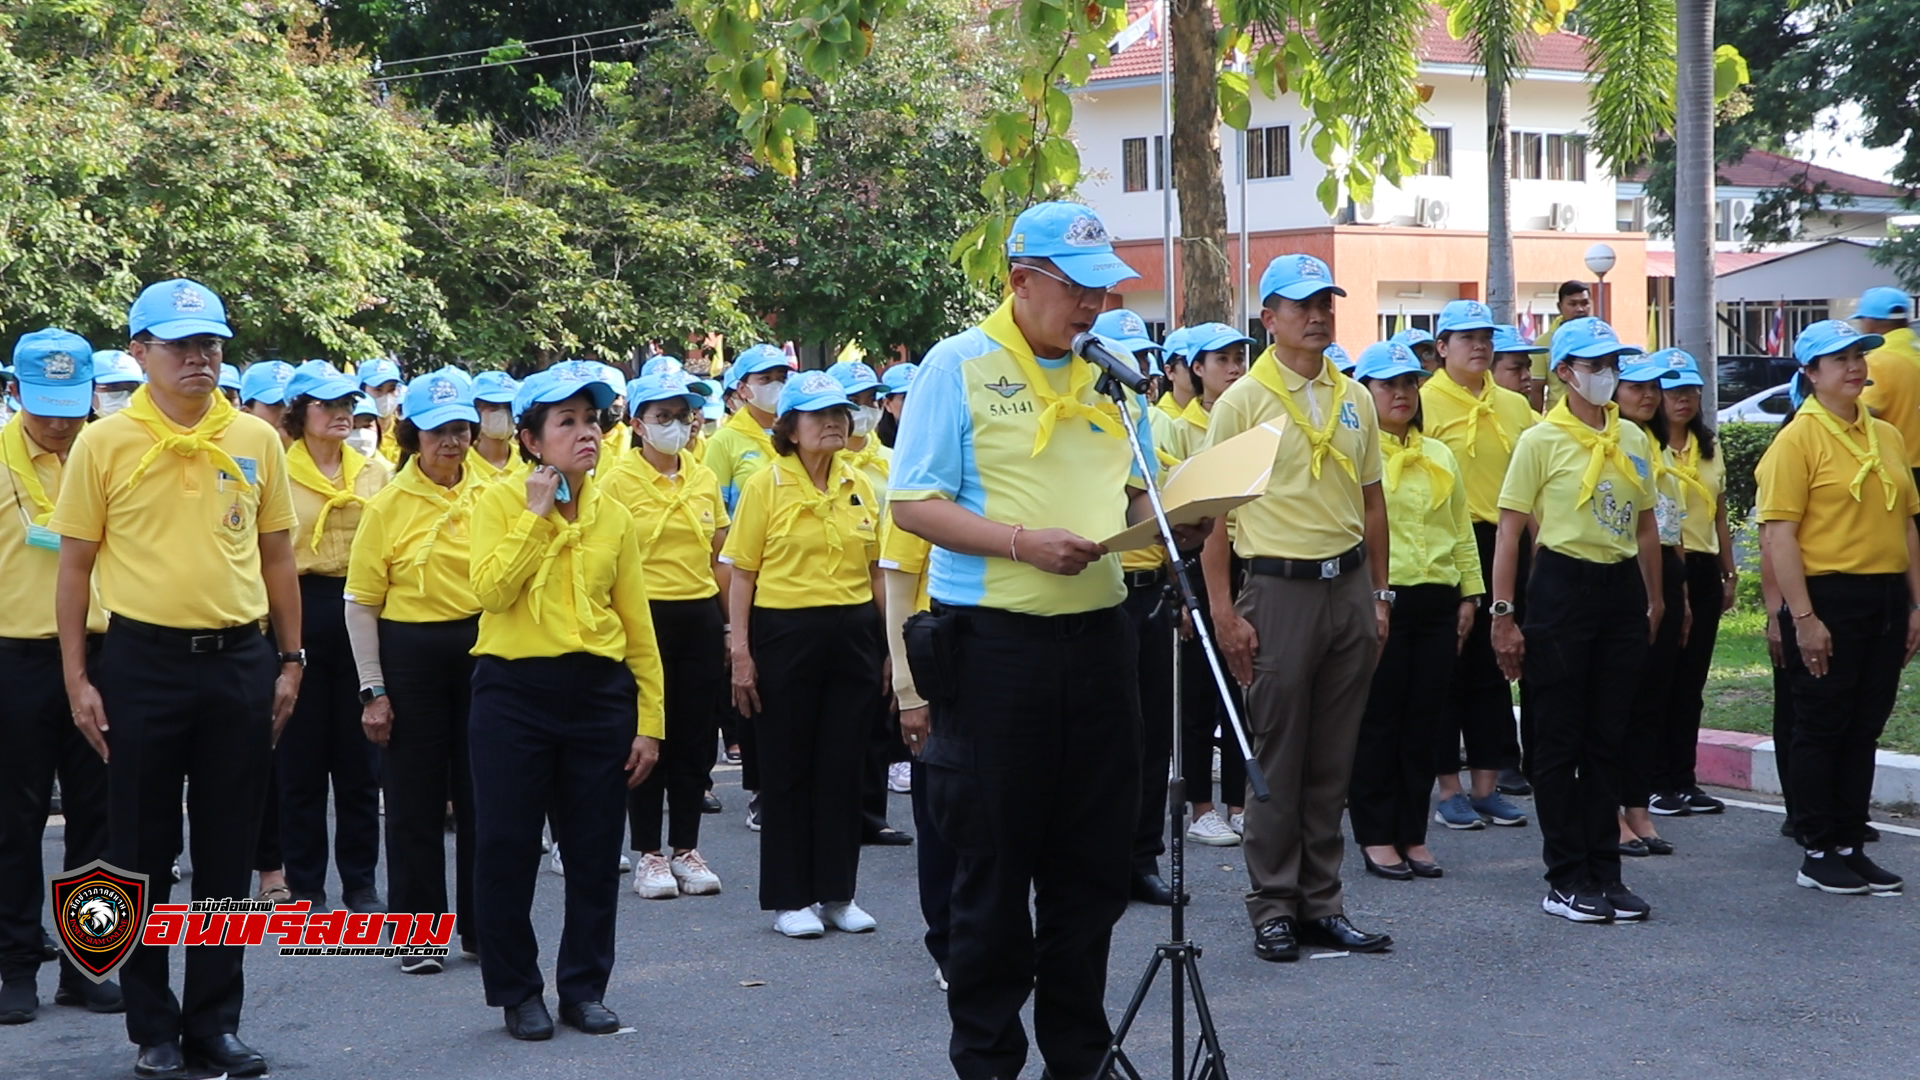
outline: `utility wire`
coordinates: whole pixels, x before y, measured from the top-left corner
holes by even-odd
[[[449,68],[410,72],[389,75],[376,73],[369,76],[370,81],[389,82],[452,74],[497,67],[508,66],[542,60],[564,59],[612,49],[633,47],[666,41],[685,35],[665,35],[659,37],[622,41],[585,48],[547,54],[532,55],[511,59]]]
[[[414,64],[491,52],[496,49],[516,44],[525,47],[625,31],[645,27],[648,23],[638,23],[619,27],[589,31],[526,42],[504,42],[491,46],[442,54],[398,60],[379,60],[382,68],[393,66]]]

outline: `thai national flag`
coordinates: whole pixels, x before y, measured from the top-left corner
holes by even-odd
[[[1767,332],[1765,344],[1766,354],[1770,356],[1781,356],[1785,342],[1785,315],[1783,306],[1777,306]]]

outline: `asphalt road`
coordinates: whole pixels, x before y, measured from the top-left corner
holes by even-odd
[[[1202,968],[1234,1079],[1446,1076],[1519,1078],[1914,1077],[1920,1069],[1920,897],[1836,898],[1794,886],[1797,850],[1777,834],[1779,815],[1734,807],[1724,815],[1663,822],[1678,855],[1629,861],[1628,880],[1656,909],[1646,925],[1576,926],[1542,914],[1538,835],[1532,827],[1453,834],[1436,825],[1432,844],[1448,870],[1443,881],[1386,882],[1358,873],[1359,853],[1349,849],[1348,911],[1360,926],[1392,932],[1397,946],[1385,956],[1322,956],[1285,966],[1255,959],[1240,897],[1246,881],[1237,849],[1193,848],[1191,935],[1205,947]],[[726,815],[706,817],[702,849],[726,884],[722,896],[646,902],[622,885],[618,958],[607,1000],[633,1030],[595,1039],[563,1027],[551,1043],[514,1043],[482,999],[477,965],[456,960],[440,976],[401,976],[389,959],[280,957],[264,947],[250,954],[242,1037],[269,1057],[274,1075],[300,1078],[587,1077],[947,1078],[945,1005],[921,942],[911,848],[865,848],[860,900],[881,922],[877,934],[792,942],[774,934],[755,897],[757,835],[745,829],[736,771],[719,774]],[[36,1023],[0,1030],[0,1076],[60,1078],[130,1076],[133,1053],[120,1018],[44,1005]],[[1116,930],[1108,1001],[1116,1019],[1166,926],[1165,910],[1134,905]],[[1129,1047],[1146,1077],[1169,1077],[1164,979]],[[535,911],[548,963],[557,940],[563,879],[542,872]],[[1920,838],[1889,833],[1872,853],[1890,869],[1920,877]],[[41,1000],[51,999],[55,967],[41,969]],[[911,821],[904,797],[894,797],[893,822]],[[58,865],[59,828],[47,840],[48,865]],[[172,950],[177,989],[183,950]]]

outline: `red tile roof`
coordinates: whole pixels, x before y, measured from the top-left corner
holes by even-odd
[[[1901,197],[1905,191],[1894,185],[1764,151],[1750,151],[1737,162],[1717,165],[1717,181],[1720,186],[1765,189],[1805,186],[1814,189],[1824,184],[1828,191],[1865,197]],[[1627,178],[1630,182],[1644,182],[1648,176],[1644,169]]]

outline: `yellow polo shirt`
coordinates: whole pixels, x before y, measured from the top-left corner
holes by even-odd
[[[613,428],[603,435],[601,458],[603,462],[621,457],[632,450],[632,429],[628,423],[615,423]]]
[[[58,534],[43,530],[51,516],[62,485],[64,465],[57,453],[42,449],[26,431],[21,415],[15,414],[0,431],[0,457],[4,457],[8,483],[0,492],[0,639],[43,639],[57,637],[55,600],[59,555]],[[88,620],[88,631],[98,633],[106,629],[106,612],[101,608],[96,584]],[[41,544],[28,544],[29,531],[41,539]]]
[[[225,629],[259,621],[268,613],[268,600],[259,560],[258,535],[292,530],[295,522],[280,436],[261,419],[240,413],[219,394],[211,394],[209,410],[192,429],[176,425],[157,410],[143,385],[128,408],[87,426],[73,448],[50,527],[64,536],[100,544],[95,579],[102,605],[111,613],[162,626],[195,630]],[[253,483],[222,471],[206,449],[191,444],[196,434],[254,477]],[[187,456],[160,443],[178,439]]]
[[[303,438],[287,447],[288,471],[297,523],[293,540],[298,573],[342,578],[347,573],[353,540],[367,501],[385,487],[392,475],[391,467],[381,457],[367,458],[351,447],[342,446],[341,476],[331,479],[318,470]]]
[[[465,471],[473,474],[477,482],[484,484],[496,480],[523,475],[529,471],[527,462],[521,459],[516,448],[510,453],[506,467],[496,467],[489,461],[474,447],[470,447]]]
[[[857,451],[844,449],[841,453],[852,466],[866,478],[878,501],[879,508],[884,512],[891,470],[891,452],[875,435],[868,435],[864,447]]]
[[[1721,549],[1716,517],[1724,501],[1725,475],[1723,448],[1716,446],[1716,454],[1711,458],[1700,458],[1698,441],[1689,434],[1686,450],[1678,453],[1669,447],[1663,449],[1666,468],[1675,479],[1685,499],[1683,523],[1683,547],[1688,553],[1699,552],[1718,554]]]
[[[1867,354],[1871,384],[1861,394],[1860,401],[1899,429],[1907,450],[1906,462],[1910,468],[1920,468],[1920,347],[1912,327],[1902,327],[1884,334],[1885,343]]]
[[[1431,584],[1459,586],[1463,599],[1485,593],[1464,483],[1452,453],[1443,442],[1411,430],[1405,441],[1382,431],[1383,485],[1390,529],[1389,581],[1393,586]]]
[[[1243,377],[1224,392],[1211,411],[1207,447],[1218,445],[1261,424],[1283,425],[1267,493],[1229,513],[1235,551],[1244,558],[1265,557],[1320,561],[1347,552],[1365,539],[1364,487],[1382,481],[1382,459],[1375,408],[1371,394],[1324,359],[1321,372],[1309,380],[1277,362],[1270,348]],[[1319,477],[1313,473],[1314,448],[1301,424],[1295,422],[1279,394],[1267,385],[1266,378],[1276,378],[1316,430],[1330,430],[1330,452],[1321,458]]]
[[[680,452],[676,475],[665,476],[635,449],[611,461],[600,473],[604,494],[622,503],[631,513],[638,528],[648,594],[652,600],[694,600],[714,597],[720,592],[713,570],[715,533],[731,524],[714,475],[687,450]]]
[[[1550,348],[1553,335],[1565,320],[1556,314],[1549,327],[1532,343],[1543,350],[1533,354],[1532,373],[1535,383],[1544,386],[1543,401],[1549,412],[1565,395],[1568,388],[1557,378],[1552,375],[1552,365]]]
[[[880,510],[867,480],[837,453],[829,471],[827,491],[818,489],[795,456],[780,456],[746,482],[721,557],[721,561],[756,575],[754,607],[787,610],[873,602],[872,567],[878,561]]]
[[[1903,573],[1907,568],[1906,527],[1920,506],[1911,471],[1902,467],[1907,451],[1897,427],[1862,410],[1851,425],[1832,417],[1855,446],[1867,451],[1877,442],[1886,477],[1871,469],[1863,477],[1857,455],[1823,425],[1818,414],[1833,416],[1811,397],[1769,446],[1757,469],[1759,521],[1799,521],[1798,538],[1807,575]],[[1885,483],[1895,487],[1893,508],[1888,510]],[[1861,479],[1858,499],[1850,491],[1856,478]]]
[[[557,507],[542,518],[527,510],[524,478],[488,483],[476,498],[471,529],[471,581],[482,612],[474,655],[522,659],[585,653],[624,662],[637,680],[637,734],[664,738],[664,676],[645,584],[637,530],[629,511],[616,500],[604,497],[596,480],[589,475],[576,493],[577,521],[567,522]]]
[[[918,582],[915,601],[914,612],[930,611],[931,599],[928,590],[927,570],[932,549],[930,542],[897,526],[889,513],[882,528],[879,561],[880,568],[914,576]]]
[[[1617,432],[1620,447],[1630,459],[1631,474],[1610,454],[1601,468],[1592,497],[1582,504],[1583,478],[1591,460],[1591,451],[1556,423],[1545,421],[1525,431],[1518,440],[1499,499],[1499,508],[1534,515],[1540,523],[1539,544],[1562,554],[1598,564],[1610,564],[1638,556],[1638,513],[1653,508],[1650,487],[1653,448],[1646,434],[1637,424],[1620,421],[1616,406],[1607,406],[1608,430]]]
[[[1442,369],[1423,382],[1421,393],[1424,433],[1447,444],[1459,466],[1465,482],[1469,510],[1473,521],[1498,524],[1498,501],[1505,475],[1520,434],[1540,421],[1525,397],[1495,384],[1489,373],[1483,373],[1483,384],[1478,394],[1463,387]]]
[[[742,407],[734,413],[707,439],[702,461],[714,474],[729,513],[736,512],[742,489],[749,478],[777,457],[768,430],[760,427],[748,408]]]
[[[487,485],[471,467],[464,468],[458,485],[447,490],[420,471],[417,456],[404,467],[395,479],[368,502],[353,538],[345,591],[347,600],[380,610],[381,618],[406,624],[456,621],[480,614],[480,605],[472,587],[470,569],[472,508],[476,495]]]

